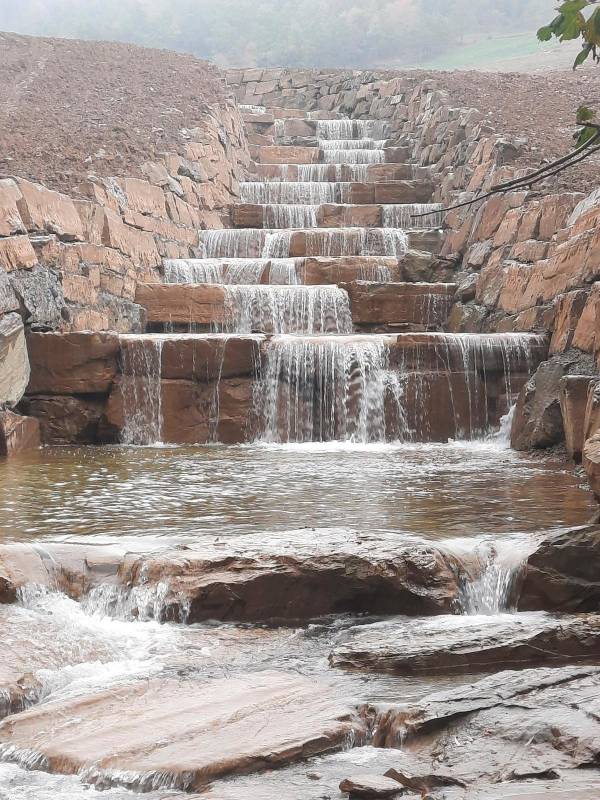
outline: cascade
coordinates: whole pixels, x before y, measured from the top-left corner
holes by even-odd
[[[347,292],[335,286],[288,286],[255,285],[251,286],[225,286],[226,310],[227,317],[224,327],[228,332],[240,334],[256,332],[308,334],[323,333],[347,334],[352,332],[352,322]]]
[[[326,149],[322,151],[323,159],[326,164],[342,164],[365,165],[385,162],[385,151],[382,149]]]
[[[363,139],[369,137],[380,139],[385,139],[388,133],[389,127],[387,122],[380,120],[362,120],[341,119],[337,120],[317,120],[317,137],[320,139],[343,140],[354,139]]]
[[[389,353],[388,348],[389,336],[367,336],[302,338],[294,336],[277,336],[270,340],[267,351],[263,377],[257,385],[255,397],[256,414],[260,428],[257,438],[262,441],[283,443],[322,442],[338,440],[364,443],[386,441],[386,396],[390,378],[388,363]]]
[[[265,228],[298,229],[317,227],[317,217],[318,205],[288,204],[267,204],[263,206],[263,225]]]
[[[382,206],[382,219],[384,227],[402,228],[406,230],[413,229],[438,229],[442,227],[443,221],[443,215],[440,210],[443,207],[439,204],[392,204]],[[414,217],[414,215],[426,214],[427,216]]]
[[[376,149],[380,150],[384,147],[386,140],[377,140],[368,138],[362,139],[340,139],[331,140],[325,139],[319,141],[319,146],[324,150],[335,150],[344,151],[349,150],[372,149]]]
[[[165,260],[164,267],[164,283],[173,283],[196,284],[202,283],[217,284],[261,284],[268,269],[269,282],[273,284],[294,285],[300,283],[296,259],[291,258],[275,259],[264,258],[252,259],[218,259],[175,259]]]
[[[122,396],[124,425],[122,431],[122,439],[125,444],[144,445],[154,444],[161,441],[162,426],[161,391],[162,348],[163,338],[149,335],[120,335],[121,346],[122,378],[120,387]]]
[[[390,282],[392,277],[390,268],[384,265],[379,264],[361,265],[358,274],[358,280],[362,281],[383,283]]]
[[[303,182],[305,181],[289,182],[283,181],[279,182],[248,182],[240,184],[241,200],[246,203],[259,204],[274,204],[278,203],[287,204],[291,203],[316,205],[339,202],[341,191],[338,184],[332,182],[318,181]]]

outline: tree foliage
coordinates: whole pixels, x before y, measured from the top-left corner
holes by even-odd
[[[574,63],[574,69],[581,65],[590,57],[596,62],[600,62],[600,11],[599,0],[566,0],[557,8],[558,14],[549,24],[540,28],[537,35],[540,41],[549,41],[554,37],[562,42],[582,39],[582,48]]]

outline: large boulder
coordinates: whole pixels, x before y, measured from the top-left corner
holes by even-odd
[[[60,328],[63,323],[66,312],[65,300],[62,285],[58,275],[55,271],[41,266],[37,266],[32,269],[15,271],[9,275],[12,288],[19,299],[20,309],[27,324],[41,330],[55,330]]]
[[[575,350],[556,355],[541,364],[533,376],[521,391],[517,403],[511,433],[511,444],[515,450],[526,450],[550,447],[563,441],[565,436],[561,406],[561,379],[567,375],[594,376],[598,370],[592,356]]]
[[[560,394],[559,398],[567,451],[576,462],[580,462],[585,439],[585,432],[586,410],[588,402],[588,389],[593,379],[589,376],[569,375],[563,377],[560,381]]]
[[[541,609],[572,612],[597,611],[600,607],[600,526],[590,525],[578,528],[550,533],[539,544],[528,560],[519,605],[521,610]]]
[[[108,393],[118,370],[118,359],[120,351],[120,344],[118,335],[107,333],[31,333],[27,340],[32,368],[31,380],[28,389],[28,395],[59,395]]]
[[[38,420],[12,413],[11,411],[0,411],[0,456],[11,456],[24,451],[34,449],[40,446],[40,428]]]
[[[23,321],[18,313],[10,313],[0,318],[0,406],[12,407],[17,404],[23,395],[29,381],[30,371]]]

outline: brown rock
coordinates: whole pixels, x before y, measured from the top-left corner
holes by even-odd
[[[41,439],[44,444],[51,445],[95,444],[104,441],[105,437],[101,426],[104,418],[106,403],[105,399],[67,396],[48,396],[40,395],[23,399],[23,410],[40,424]]]
[[[84,237],[82,224],[72,199],[58,192],[52,191],[41,185],[19,178],[15,180],[22,195],[17,199],[17,206],[24,224],[28,231],[53,233],[64,241],[82,241]]]
[[[593,379],[589,376],[568,375],[560,379],[560,394],[559,398],[562,416],[566,447],[569,454],[576,462],[580,462],[584,443],[584,433],[588,395],[588,389]]]
[[[173,380],[192,380],[209,383],[219,379],[245,377],[254,377],[260,357],[260,346],[263,336],[235,336],[226,335],[210,337],[202,336],[177,339],[167,339],[162,343],[162,378]]]
[[[591,489],[597,501],[600,503],[600,433],[596,433],[586,440],[583,450],[583,465],[589,481]]]
[[[117,335],[109,333],[33,333],[28,336],[27,341],[32,367],[32,374],[28,389],[28,395],[44,394],[57,395],[107,393],[117,373],[117,362],[120,350],[119,339]]]
[[[213,284],[188,285],[184,284],[146,284],[138,283],[136,290],[135,302],[145,308],[148,322],[190,324],[195,323],[208,326],[215,324],[223,324],[227,316],[225,291],[221,286]]]
[[[274,146],[255,147],[251,147],[251,152],[258,163],[265,164],[302,164],[317,163],[320,159],[320,150],[316,147],[286,146]]]
[[[322,257],[313,257],[305,258],[300,269],[303,276],[303,282],[308,285],[329,284],[336,284],[359,280],[375,280],[379,273],[379,267],[389,271],[391,280],[396,281],[401,279],[399,263],[398,259],[391,257],[361,256],[337,257],[336,258]],[[421,254],[423,267],[430,268],[433,261],[431,254]],[[416,260],[416,253],[408,253],[407,258]],[[405,269],[406,259],[402,263],[402,268]]]
[[[346,778],[339,784],[339,790],[343,793],[348,793],[351,798],[377,798],[396,797],[404,791],[401,785],[390,778],[376,775],[366,775],[362,774]]]
[[[148,269],[159,266],[161,260],[153,236],[148,232],[135,229],[124,224],[120,216],[111,210],[104,209],[102,236],[102,244],[120,251],[131,258],[135,264]]]
[[[17,404],[25,392],[30,376],[30,366],[25,339],[24,327],[21,317],[16,313],[10,313],[0,317],[0,406],[6,406],[11,407]]]
[[[0,455],[5,457],[15,455],[25,451],[35,449],[40,446],[40,428],[38,420],[29,417],[21,416],[8,411],[0,411]]]
[[[27,269],[32,267],[36,264],[38,260],[29,238],[25,235],[18,235],[4,238],[0,238],[0,267],[8,272],[18,269]]]
[[[433,186],[430,182],[424,181],[400,180],[387,181],[383,180],[374,183],[374,202],[381,204],[400,204],[427,203],[431,201],[433,194]],[[369,171],[373,168],[369,166]]]
[[[211,681],[208,685],[192,681],[164,678],[130,683],[104,691],[52,701],[7,720],[0,731],[0,741],[39,756],[47,771],[71,775],[85,770],[88,781],[102,785],[120,784],[147,791],[160,782],[189,792],[228,775],[249,773],[286,764],[338,748],[352,731],[361,733],[361,725],[352,715],[350,708],[332,698],[332,693],[314,681],[294,674],[263,672],[248,676]],[[61,730],[56,730],[57,715],[61,720]],[[77,736],[71,735],[75,725]]]
[[[440,328],[445,322],[449,312],[456,286],[451,284],[374,283],[359,281],[341,285],[348,291],[351,305],[353,322],[358,325],[401,324],[415,324]]]
[[[550,346],[550,354],[567,351],[572,345],[574,334],[589,298],[589,293],[581,290],[558,296],[555,301],[556,305],[555,327]]]
[[[600,432],[600,380],[593,378],[588,386],[587,404],[586,404],[584,424],[584,439],[586,440],[598,432]]]
[[[335,228],[336,227],[382,227],[382,210],[380,205],[354,205],[324,204],[319,207],[317,217],[319,227]]]
[[[26,229],[20,215],[17,205],[17,200],[21,197],[21,193],[13,179],[2,179],[0,182],[0,237],[6,237],[21,233],[25,233]]]
[[[598,348],[597,345],[600,340],[600,336],[597,335],[598,326],[600,322],[600,283],[594,283],[580,317],[576,324],[572,342],[573,346],[585,352],[595,353]]]

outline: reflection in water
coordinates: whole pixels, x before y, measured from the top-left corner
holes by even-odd
[[[347,527],[357,530],[397,532],[432,539],[537,531],[560,525],[583,524],[593,511],[591,496],[571,471],[555,460],[529,457],[488,442],[439,445],[351,445],[347,444],[173,448],[47,448],[28,456],[0,463],[0,537],[5,541],[89,535],[104,537],[163,537],[193,539],[244,533],[270,537],[281,531],[303,528]]]

